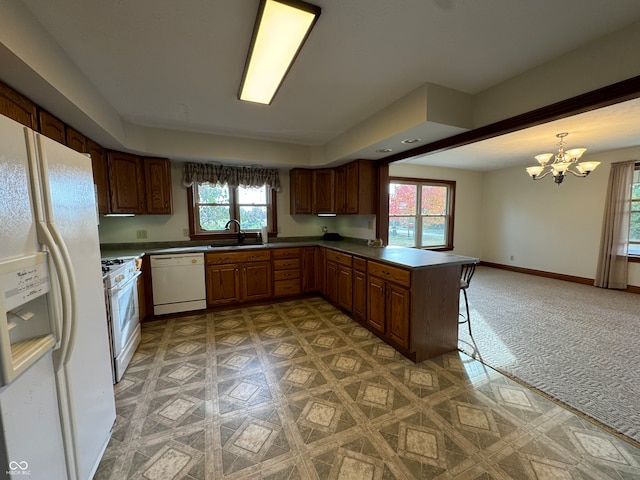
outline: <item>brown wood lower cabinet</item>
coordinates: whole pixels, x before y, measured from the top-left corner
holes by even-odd
[[[375,262],[369,262],[368,274],[368,295],[369,301],[367,323],[376,331],[406,350],[410,348],[410,327],[411,313],[410,309],[411,299],[410,291],[411,283],[411,272]]]
[[[297,295],[301,294],[301,262],[300,258],[301,252],[301,248],[282,248],[273,250],[274,291],[273,292],[274,297]]]
[[[330,302],[334,304],[338,304],[338,264],[334,261],[327,260],[326,263],[326,272],[325,276],[326,280],[325,296]]]
[[[145,282],[144,273],[137,277],[137,288],[139,311],[139,320],[142,321],[144,320],[147,314],[146,303]]]
[[[386,307],[385,311],[386,317],[386,335],[404,348],[409,348],[409,332],[410,310],[410,291],[406,288],[402,287],[390,282],[386,283],[386,299],[385,297]]]
[[[302,262],[301,267],[302,291],[306,293],[318,291],[320,290],[317,280],[317,258],[319,247],[305,247],[301,249],[301,258]]]
[[[248,263],[241,265],[241,282],[242,286],[241,295],[241,301],[249,301],[265,299],[271,297],[271,266],[270,262],[257,262],[253,263]]]
[[[353,308],[353,285],[352,256],[329,249],[326,252],[326,295],[329,301],[351,313]]]
[[[271,252],[267,250],[254,252],[207,254],[206,258],[207,268],[207,302],[209,306],[213,306],[268,299],[272,296],[271,259]]]
[[[315,271],[315,280],[317,289],[321,294],[326,295],[326,251],[324,247],[318,247],[316,254]]]
[[[361,323],[365,323],[367,316],[367,280],[366,267],[367,263],[365,259],[353,256],[353,308],[352,313],[355,319]]]
[[[353,278],[352,269],[343,265],[338,265],[338,305],[347,311],[352,313],[353,307]]]
[[[386,316],[385,309],[386,304],[385,285],[385,281],[375,277],[369,277],[368,282],[368,310],[366,322],[372,329],[381,334],[384,335],[385,331],[385,320]]]
[[[239,302],[241,297],[240,292],[239,272],[240,264],[229,264],[227,265],[221,265],[207,266],[207,300],[209,305],[221,305]]]
[[[457,344],[460,265],[455,263],[413,268],[392,265],[323,247],[282,247],[206,254],[207,272],[207,300],[210,307],[288,296],[313,291],[320,291],[330,302],[348,312],[358,321],[413,361],[418,362],[457,349]]]
[[[415,362],[419,362],[456,349],[458,333],[458,312],[460,265],[453,264],[427,268],[405,269],[395,267],[369,260],[367,271],[367,326]]]

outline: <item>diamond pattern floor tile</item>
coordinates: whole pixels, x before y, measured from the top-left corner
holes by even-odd
[[[393,480],[427,479],[466,480],[588,480],[628,480],[640,478],[640,450],[634,446],[459,352],[452,352],[415,365],[348,316],[319,297],[297,300],[143,323],[141,343],[121,382],[115,385],[117,417],[110,443],[95,476],[96,480],[210,480]]]

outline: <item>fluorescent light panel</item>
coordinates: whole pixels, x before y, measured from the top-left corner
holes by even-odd
[[[239,99],[262,104],[270,104],[321,12],[320,8],[302,1],[290,0],[261,0],[240,88]]]

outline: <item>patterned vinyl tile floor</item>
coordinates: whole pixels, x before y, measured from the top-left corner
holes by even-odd
[[[405,479],[629,480],[640,478],[640,450],[457,351],[415,365],[320,297],[293,301],[144,323],[142,342],[122,381],[116,385],[117,418],[113,435],[95,478],[99,480],[145,479],[150,480],[193,479],[320,479],[362,480]]]

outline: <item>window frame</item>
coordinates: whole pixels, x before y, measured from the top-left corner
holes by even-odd
[[[200,182],[188,187],[187,188],[187,200],[189,223],[189,236],[191,240],[223,240],[236,239],[238,232],[234,231],[219,230],[213,231],[206,231],[202,230],[199,223],[198,206],[196,191],[194,187],[200,183],[205,184],[209,182]],[[267,186],[267,219],[268,233],[269,237],[276,237],[276,232],[277,218],[276,191]],[[229,193],[230,215],[234,218],[239,218],[240,208],[238,190],[239,187],[229,187]],[[247,239],[256,239],[260,230],[245,230]]]
[[[628,261],[636,263],[640,263],[640,254],[630,254],[632,253],[628,254]],[[635,205],[640,205],[640,199],[631,199],[631,203],[632,205],[637,204]],[[640,171],[640,162],[636,162],[634,170],[636,172]],[[631,244],[638,245],[640,246],[640,242],[630,242],[632,241],[628,242]],[[633,210],[633,207],[630,209]],[[635,184],[634,182],[632,186]]]
[[[447,187],[447,209],[445,219],[446,230],[445,237],[445,245],[432,247],[419,245],[410,248],[414,248],[433,251],[450,251],[454,249],[455,198],[456,181],[448,180],[430,179],[407,177],[390,176],[387,187],[390,200],[390,183],[401,183],[413,185],[417,185],[416,200],[417,200],[416,209],[415,234],[416,243],[421,243],[423,237],[417,233],[422,231],[422,218],[434,217],[431,215],[422,215],[419,207],[421,206],[422,186]],[[389,200],[387,202],[387,243],[390,244],[388,235],[390,222],[392,217],[388,207]],[[418,230],[418,223],[421,224]]]

